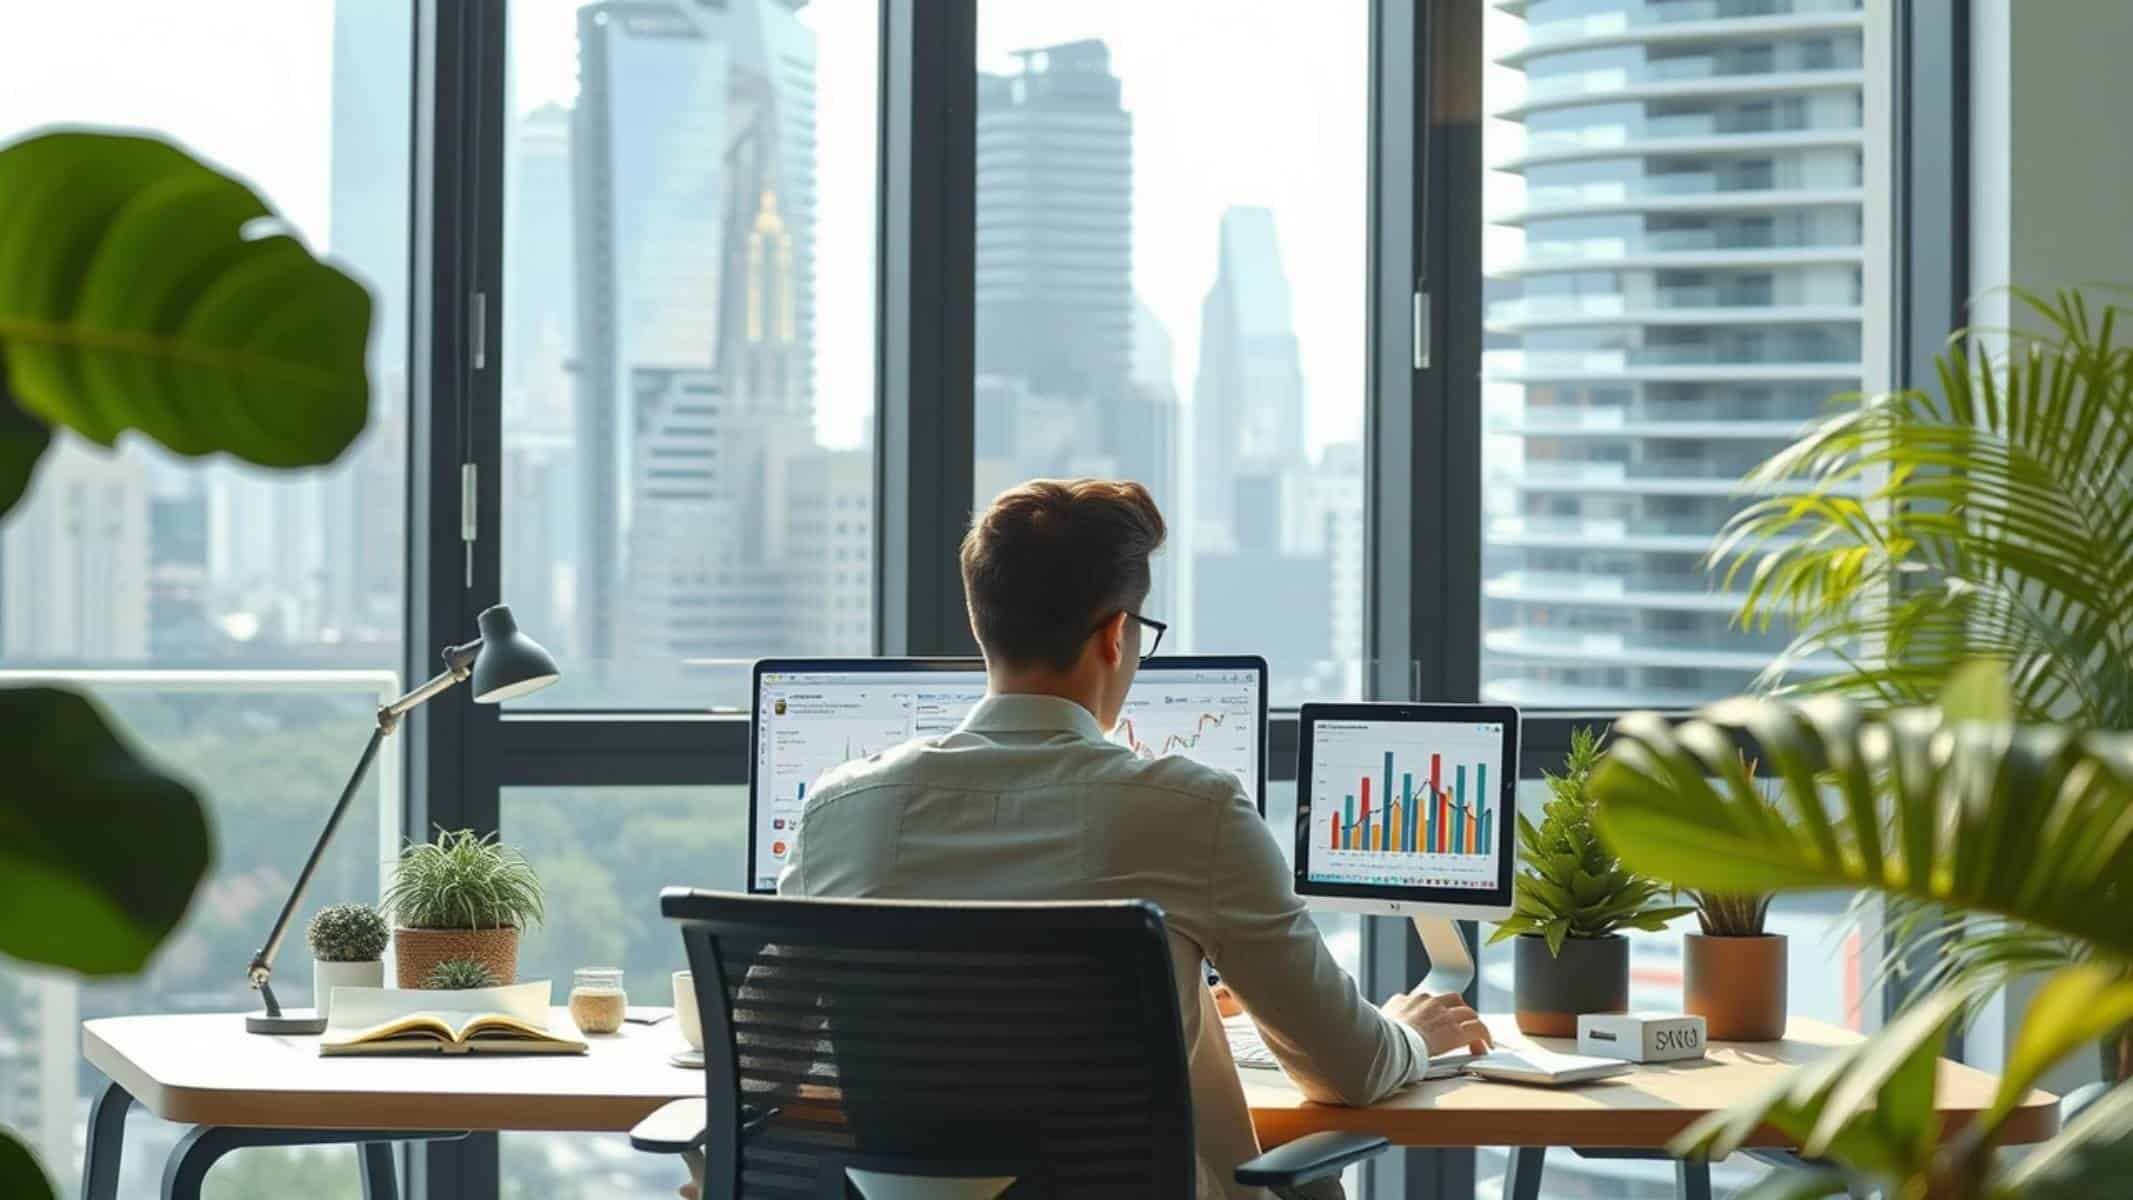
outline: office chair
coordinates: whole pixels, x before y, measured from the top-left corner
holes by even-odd
[[[660,896],[663,915],[679,923],[694,978],[705,1043],[706,1097],[669,1103],[631,1132],[639,1150],[700,1155],[706,1166],[703,1200],[910,1200],[1069,1200],[1129,1197],[1177,1200],[1195,1195],[1196,1173],[1186,1056],[1162,913],[1150,903],[962,903],[791,899],[669,888]],[[1324,1132],[1284,1145],[1237,1168],[1240,1182],[1285,1187],[1330,1175],[1387,1147],[1383,1137]]]

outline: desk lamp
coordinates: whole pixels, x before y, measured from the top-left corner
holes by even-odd
[[[478,616],[479,638],[467,644],[447,647],[442,653],[444,671],[377,710],[375,728],[262,947],[253,955],[247,971],[252,986],[262,994],[265,1012],[246,1017],[246,1031],[259,1034],[319,1034],[327,1022],[313,1012],[283,1013],[270,986],[271,965],[290,922],[326,848],[373,763],[383,740],[395,731],[407,712],[471,677],[475,703],[493,704],[527,695],[557,681],[560,672],[547,650],[520,632],[507,606],[495,605]]]

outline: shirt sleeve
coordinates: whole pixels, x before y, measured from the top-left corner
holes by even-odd
[[[1367,1106],[1424,1077],[1430,1059],[1425,1040],[1416,1031],[1387,1017],[1365,999],[1353,979],[1337,964],[1295,890],[1290,868],[1256,807],[1240,791],[1218,812],[1210,873],[1210,943],[1202,949],[1249,1012],[1271,1052],[1307,1098],[1320,1102]]]

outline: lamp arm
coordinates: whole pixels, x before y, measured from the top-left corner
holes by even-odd
[[[377,725],[340,795],[261,948],[252,956],[247,973],[251,986],[262,992],[269,1018],[281,1015],[269,984],[273,962],[291,920],[324,853],[352,801],[372,767],[384,739],[396,730],[404,714],[468,677],[478,642],[445,651],[446,669],[403,696],[378,708]]]

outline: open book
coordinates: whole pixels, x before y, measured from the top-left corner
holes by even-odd
[[[320,1042],[320,1055],[435,1053],[586,1054],[586,1042],[551,1033],[547,1025],[551,987],[547,980],[493,988],[443,991],[372,988],[334,988],[331,999],[329,1024]]]

